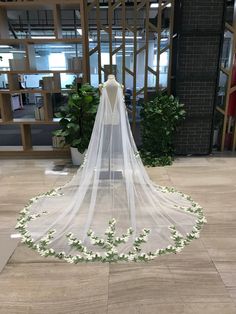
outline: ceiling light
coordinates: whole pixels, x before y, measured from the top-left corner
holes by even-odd
[[[11,53],[25,53],[23,54],[27,53],[25,51],[21,51],[17,50],[19,51],[15,50],[8,51]]]
[[[54,36],[33,36],[30,38],[35,39],[56,39],[56,37]]]
[[[6,45],[0,45],[0,49],[3,48],[12,48],[12,46]]]
[[[126,44],[125,47],[133,48],[135,46],[132,44]],[[122,45],[115,45],[115,47],[120,47]],[[122,49],[122,48],[121,47],[121,49]]]
[[[77,32],[80,33],[78,34],[82,36],[82,28],[77,28]]]
[[[123,37],[124,36],[119,36],[117,35],[113,37],[116,39],[122,39]],[[125,39],[134,39],[134,36],[125,36]],[[137,39],[142,39],[142,36],[136,36]]]
[[[159,3],[151,3],[150,8],[158,8],[159,7]],[[167,7],[171,7],[171,3],[170,3],[165,6]],[[164,6],[164,3],[163,4]]]
[[[51,48],[73,48],[73,46],[71,45],[49,45],[46,47]]]

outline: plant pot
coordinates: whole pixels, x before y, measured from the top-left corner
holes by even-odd
[[[54,149],[59,149],[64,147],[65,145],[65,138],[61,136],[53,136],[52,139],[52,145]]]
[[[70,147],[71,152],[71,156],[73,165],[81,165],[83,162],[86,152],[85,150],[84,153],[81,154],[78,150],[78,149],[74,147]]]

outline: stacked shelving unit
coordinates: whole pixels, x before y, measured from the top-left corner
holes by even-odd
[[[82,56],[86,55],[86,49],[87,45],[86,38],[86,30],[84,16],[84,5],[83,1],[67,1],[62,5],[60,1],[48,1],[44,5],[39,1],[21,2],[6,2],[0,4],[0,46],[19,47],[25,51],[25,55],[21,60],[17,60],[17,68],[14,69],[14,60],[12,61],[13,66],[9,65],[9,69],[0,72],[7,75],[8,84],[7,88],[0,89],[0,125],[13,125],[20,126],[21,138],[21,146],[11,147],[0,150],[0,156],[29,156],[48,157],[52,156],[59,157],[63,157],[69,154],[68,149],[55,149],[51,146],[44,147],[40,146],[36,147],[32,145],[31,125],[58,125],[58,120],[53,117],[53,109],[52,98],[53,94],[65,92],[68,90],[61,88],[61,74],[71,74],[78,77],[82,77],[84,81],[87,81],[88,70],[86,62],[83,61],[82,70],[74,68],[58,70],[38,68],[36,62],[36,51],[35,46],[40,45],[67,45],[82,46]],[[28,34],[26,38],[11,38],[9,27],[8,10],[51,10],[53,18],[54,32],[53,38],[34,38]],[[30,118],[22,119],[14,119],[11,101],[12,95],[16,93],[20,95],[24,94],[40,94],[43,100],[44,116],[44,120],[38,120]],[[81,33],[79,37],[75,30],[75,36],[71,38],[64,37],[63,34],[61,19],[61,9],[74,8],[79,11]],[[18,77],[19,74],[24,75],[42,74],[46,75],[50,74],[51,82],[51,88],[30,88],[20,89]]]

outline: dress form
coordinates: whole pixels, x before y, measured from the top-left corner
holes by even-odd
[[[123,85],[121,85],[116,81],[115,76],[116,75],[110,74],[108,77],[107,81],[102,84],[99,85],[99,89],[101,94],[103,93],[103,89],[106,89],[106,93],[109,100],[109,105],[111,108],[111,114],[105,115],[104,119],[105,125],[112,125],[114,126],[118,124],[119,122],[119,118],[117,108],[115,108],[116,101],[119,87],[123,88]]]
[[[104,82],[104,84],[99,85],[100,91],[102,94],[102,88],[105,87],[106,87],[107,94],[113,111],[116,99],[116,96],[118,91],[118,87],[120,87],[120,84],[116,81],[115,76],[116,75],[111,74],[107,76],[109,77],[108,78],[106,82]]]

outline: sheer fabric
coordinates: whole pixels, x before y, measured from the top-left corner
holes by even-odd
[[[68,234],[73,234],[73,238],[79,240],[87,251],[80,250],[79,255],[88,257],[88,252],[96,252],[97,256],[107,256],[105,246],[99,245],[94,246],[96,238],[91,241],[91,234],[103,239],[107,236],[108,221],[111,227],[115,227],[116,236],[120,236],[132,228],[132,232],[115,249],[116,254],[129,254],[133,247],[135,240],[142,233],[144,228],[150,229],[150,233],[141,235],[142,249],[135,250],[139,254],[146,252],[156,252],[160,249],[175,247],[175,241],[173,234],[172,225],[183,240],[188,236],[197,237],[203,218],[199,205],[195,203],[188,197],[179,192],[156,185],[150,180],[139,156],[131,131],[123,96],[123,91],[121,87],[118,88],[115,103],[111,105],[105,86],[101,96],[93,131],[85,160],[83,164],[69,183],[52,193],[47,193],[38,198],[33,199],[29,205],[17,227],[21,232],[25,242],[35,249],[39,248],[42,241],[50,230],[54,229],[54,234],[47,246],[52,252],[72,257],[76,255],[77,250],[68,240]],[[182,240],[181,249],[186,243]],[[116,222],[110,222],[114,218]]]

